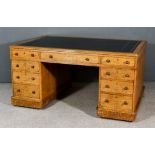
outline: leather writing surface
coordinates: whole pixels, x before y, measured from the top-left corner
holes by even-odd
[[[20,45],[25,46],[43,47],[48,48],[57,48],[74,49],[87,50],[104,51],[121,52],[132,53],[136,48],[139,45],[140,41],[124,40],[103,39],[96,39],[80,38],[62,37],[54,37],[46,36],[32,41],[20,44]]]

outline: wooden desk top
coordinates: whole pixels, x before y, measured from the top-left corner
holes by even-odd
[[[31,40],[29,40],[15,45],[22,46],[33,47],[52,48],[57,48],[74,49],[83,50],[100,51],[119,52],[128,53],[133,53],[140,43],[140,41],[124,40],[105,39],[99,39],[81,38],[65,37],[49,36],[46,36]]]

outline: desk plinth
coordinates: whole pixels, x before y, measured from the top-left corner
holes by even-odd
[[[142,96],[143,89],[144,59],[145,50],[146,44],[143,40],[137,46],[132,53],[115,52],[87,50],[71,49],[56,48],[34,47],[19,45],[12,45],[10,48],[10,53],[12,69],[12,77],[13,89],[12,104],[16,106],[20,106],[39,109],[43,108],[52,100],[56,98],[59,92],[65,90],[70,84],[70,65],[92,66],[99,67],[99,98],[97,108],[97,115],[104,118],[117,119],[119,120],[132,121],[135,119],[138,104]]]

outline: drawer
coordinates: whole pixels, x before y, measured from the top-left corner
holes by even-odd
[[[31,51],[27,51],[26,53],[25,51],[25,56],[26,60],[38,60],[39,58],[39,53],[37,52]]]
[[[135,65],[135,59],[134,58],[130,58],[126,57],[128,58],[120,57],[116,57],[104,56],[106,57],[102,57],[101,60],[101,64],[105,65],[109,65],[110,67],[110,65],[123,66],[134,67]]]
[[[133,107],[132,101],[132,97],[128,96],[118,95],[105,94],[101,94],[100,102],[100,106],[105,110],[112,110],[122,112],[132,112],[132,105]]]
[[[14,71],[12,75],[13,83],[24,83],[25,81],[26,75],[25,77],[25,72],[16,72]]]
[[[101,91],[102,91],[110,93],[114,93],[127,94],[133,94],[133,82],[125,82],[115,81],[105,80],[101,80]]]
[[[40,71],[40,66],[38,62],[26,61],[26,72],[35,73],[39,73]]]
[[[18,72],[13,72],[13,83],[17,83],[30,84],[39,85],[40,81],[39,74],[31,74],[27,73],[26,75],[26,73]]]
[[[39,85],[40,81],[40,75],[38,74],[26,74],[25,81],[25,83],[30,84]]]
[[[69,54],[64,54],[50,53],[41,53],[41,60],[44,60],[42,61],[46,60],[52,62],[68,63],[75,63],[76,59],[76,57],[75,56],[70,54],[68,55]]]
[[[25,57],[25,53],[24,50],[12,50],[11,53],[11,58],[14,59],[23,59]]]
[[[33,98],[39,99],[40,95],[40,91],[39,93],[40,89],[39,91],[39,86],[24,85],[14,84],[13,86],[13,90],[14,96],[24,97]]]
[[[88,63],[93,64],[98,64],[99,63],[99,59],[98,56],[93,56],[87,55],[89,56],[85,55],[78,55],[77,58],[77,63],[90,64]]]
[[[101,78],[105,79],[114,80],[134,80],[134,70],[125,69],[121,69],[107,68],[101,68]]]
[[[12,69],[18,71],[25,71],[25,61],[20,61],[12,60]]]

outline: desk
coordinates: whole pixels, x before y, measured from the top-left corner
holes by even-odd
[[[142,96],[143,90],[144,56],[145,52],[146,42],[144,41],[119,40],[80,38],[46,36],[37,38],[19,42],[16,44],[10,46],[10,54],[12,69],[12,77],[13,89],[12,104],[16,106],[20,106],[40,109],[45,107],[51,100],[55,99],[59,92],[64,91],[70,84],[70,65],[92,66],[99,67],[99,86],[97,110],[97,115],[101,117],[129,121],[133,121],[135,118],[138,104]],[[63,64],[71,64],[69,65],[61,65]]]

